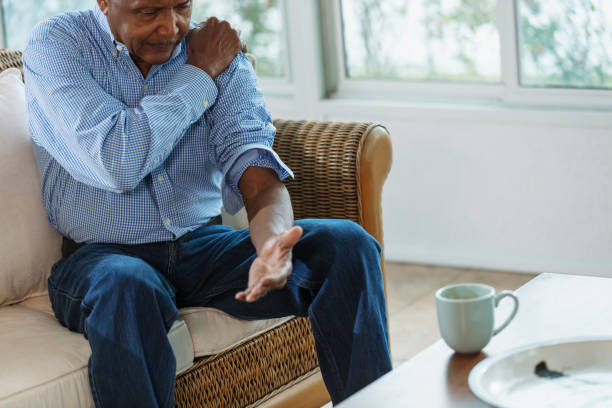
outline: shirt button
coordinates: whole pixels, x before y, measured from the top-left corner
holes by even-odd
[[[148,86],[146,85],[143,86],[143,91],[146,93],[148,90]]]
[[[166,226],[170,226],[171,224],[171,220],[168,218],[166,218],[165,221],[164,220]]]
[[[111,53],[113,57],[116,57],[117,55],[117,53],[114,49]]]
[[[206,108],[207,108],[209,104],[208,101],[204,101],[203,103],[203,107]]]
[[[163,178],[161,175],[158,175],[157,179],[159,183],[163,182],[164,179]]]
[[[120,53],[123,49],[124,48],[120,45],[117,45],[116,48]]]

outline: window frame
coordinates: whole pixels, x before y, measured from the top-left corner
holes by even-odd
[[[285,72],[283,78],[267,77],[258,77],[259,82],[263,90],[266,95],[283,98],[289,98],[293,96],[294,92],[293,88],[292,69],[289,42],[289,31],[287,26],[288,16],[287,4],[289,0],[279,0],[280,15],[282,20],[281,39],[281,47],[288,51],[284,53],[284,59],[283,63],[285,68]],[[256,53],[253,57],[257,58]]]
[[[6,48],[5,30],[4,19],[3,10],[4,6],[2,0],[0,0],[0,45],[2,48]]]
[[[497,16],[499,33],[501,70],[499,83],[466,83],[388,80],[368,80],[347,78],[345,60],[345,47],[343,35],[341,0],[320,0],[321,12],[332,17],[325,20],[323,48],[329,67],[326,71],[327,94],[331,100],[339,101],[365,98],[378,101],[414,103],[447,103],[452,100],[454,104],[493,105],[501,108],[572,109],[603,111],[612,109],[611,89],[542,88],[521,86],[520,81],[518,39],[518,0],[497,0]]]

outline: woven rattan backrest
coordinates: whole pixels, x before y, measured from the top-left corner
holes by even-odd
[[[22,55],[20,51],[9,50],[0,48],[0,72],[9,68],[14,67],[23,70],[21,57]]]
[[[361,223],[360,209],[358,160],[363,136],[372,126],[368,123],[353,123],[319,122],[276,120],[277,135],[275,139],[274,149],[295,174],[295,179],[286,182],[292,201],[295,219],[312,218],[341,218]]]

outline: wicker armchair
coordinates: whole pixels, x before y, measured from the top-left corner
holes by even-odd
[[[287,182],[296,219],[309,218],[345,218],[359,223],[382,244],[381,190],[391,165],[391,146],[389,134],[383,126],[367,123],[341,123],[276,120],[277,134],[273,147],[295,174],[295,179]],[[197,359],[193,367],[177,377],[175,399],[177,407],[243,407],[248,406],[319,407],[330,400],[320,374],[309,321],[305,318],[294,318],[284,324],[222,354]],[[21,67],[21,56],[19,52],[0,49],[0,71],[10,67]]]

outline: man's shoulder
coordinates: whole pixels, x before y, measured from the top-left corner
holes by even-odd
[[[256,77],[253,65],[251,61],[244,52],[240,51],[235,57],[225,71],[218,75],[215,79],[217,86],[223,88],[227,86],[231,82],[237,79],[240,81],[256,81]]]
[[[37,42],[52,41],[72,42],[76,43],[89,33],[93,25],[95,17],[92,10],[80,10],[78,11],[72,11],[60,14],[38,23],[31,32],[27,45]]]

